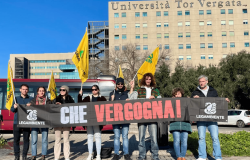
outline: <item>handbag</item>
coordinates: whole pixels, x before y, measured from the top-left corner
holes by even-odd
[[[101,148],[101,156],[100,154],[101,158],[101,159],[110,158],[112,154],[113,148],[114,147],[111,147],[107,148]],[[97,154],[97,152],[95,149],[93,158],[96,158]]]

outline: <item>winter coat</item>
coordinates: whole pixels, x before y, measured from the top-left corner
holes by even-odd
[[[115,96],[114,101],[119,100],[124,100],[128,99],[128,91],[124,91],[120,92],[117,90],[115,90],[115,95],[113,90],[111,93],[110,91],[109,100],[110,102],[111,100],[111,96],[114,94]]]
[[[65,103],[75,103],[73,99],[70,95],[67,95],[65,99]],[[59,95],[59,97],[58,95],[54,101],[55,103],[58,102],[62,104],[64,104],[63,101],[63,96]]]
[[[208,89],[207,97],[218,97],[218,93],[217,92],[213,87],[209,86],[209,91]],[[196,95],[198,95],[200,97],[206,97],[202,92],[202,91],[198,89],[198,86],[195,91],[191,94],[191,98],[192,98]]]
[[[36,105],[36,97],[34,98],[30,101],[31,105]],[[52,101],[48,98],[47,97],[46,104],[53,104],[53,101]]]
[[[170,133],[173,133],[175,131],[185,131],[189,133],[190,135],[192,132],[191,124],[188,122],[183,122],[178,121],[174,122],[170,122],[170,129],[169,127]]]

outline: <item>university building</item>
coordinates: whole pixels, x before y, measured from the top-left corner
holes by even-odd
[[[200,64],[205,65],[214,64],[218,64],[221,59],[225,57],[230,53],[235,53],[244,50],[249,50],[249,29],[250,27],[248,23],[250,15],[249,11],[250,1],[248,0],[205,0],[167,0],[163,1],[125,1],[109,2],[109,49],[121,50],[123,46],[129,43],[137,44],[136,45],[137,50],[145,51],[147,50],[151,52],[160,44],[160,48],[170,49],[170,53],[172,58],[181,60],[185,63],[189,63],[193,66]],[[169,60],[168,56],[165,60]]]

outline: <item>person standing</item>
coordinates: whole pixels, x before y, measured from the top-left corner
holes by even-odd
[[[31,102],[27,104],[27,106],[36,105],[41,105],[52,104],[52,102],[45,96],[46,91],[45,87],[42,87],[42,86],[37,89],[37,94],[35,98],[30,101]],[[37,148],[38,134],[39,128],[32,128],[31,131],[31,140],[32,156],[31,160],[36,160],[37,152]],[[42,138],[42,156],[41,160],[45,160],[45,156],[47,155],[48,143],[48,128],[41,128]]]
[[[102,126],[97,125],[95,126],[87,126],[87,131],[88,143],[88,147],[89,155],[87,159],[85,160],[92,160],[93,158],[93,154],[92,156],[93,150],[93,136],[95,136],[96,144],[97,155],[96,160],[101,160],[101,142],[102,144],[101,137],[101,132]],[[92,89],[92,94],[88,96],[83,99],[82,98],[82,90],[80,90],[78,97],[78,103],[85,102],[92,102],[103,101],[107,101],[105,97],[101,96],[100,93],[99,86],[97,85],[93,85],[91,89]]]
[[[129,153],[129,142],[128,138],[129,124],[113,124],[114,138],[114,150],[115,154],[112,160],[119,160],[120,141],[120,131],[122,132],[123,144],[124,159],[127,160],[131,160]],[[116,89],[110,93],[109,100],[109,101],[126,100],[128,99],[128,92],[124,84],[124,79],[122,78],[117,78],[116,81]]]
[[[70,132],[71,127],[56,127],[54,128],[55,132],[55,137],[54,154],[55,160],[59,160],[61,151],[61,131],[63,131],[64,149],[63,147],[64,156],[65,160],[69,160],[70,152],[69,134]],[[69,87],[65,85],[62,85],[60,89],[60,95],[56,97],[55,102],[55,103],[61,105],[59,104],[71,103],[75,103],[73,99],[69,94]]]
[[[17,97],[15,97],[16,99],[16,103],[11,107],[11,111],[16,114],[14,114],[13,132],[14,140],[14,150],[15,160],[19,160],[20,158],[20,142],[21,132],[23,132],[23,142],[24,140],[23,147],[23,151],[22,158],[23,160],[27,160],[27,155],[29,148],[29,142],[30,132],[30,128],[21,128],[17,127],[18,122],[18,108],[19,104],[26,104],[30,102],[33,98],[28,95],[29,90],[29,86],[26,84],[22,84],[20,88],[21,95]]]
[[[170,133],[174,134],[173,135],[174,140],[173,145],[174,143],[174,149],[176,154],[177,160],[186,160],[185,157],[187,149],[188,134],[191,134],[192,132],[191,126],[190,122],[175,121],[171,121],[173,122],[170,122]],[[175,88],[174,90],[173,88],[172,94],[173,98],[178,98],[183,97],[184,93],[184,90],[181,88]]]
[[[213,156],[214,156],[216,160],[220,160],[222,159],[221,152],[219,137],[218,125],[217,122],[201,121],[197,121],[197,125],[199,138],[199,142],[198,140],[199,145],[198,149],[199,157],[197,160],[206,160],[207,156],[206,147],[206,129],[207,127],[209,131],[212,139],[213,145]],[[213,87],[209,86],[208,85],[208,77],[204,75],[202,75],[198,77],[198,79],[199,85],[193,93],[192,92],[191,98],[208,97],[218,97],[218,93],[217,92]],[[228,102],[230,102],[230,100],[228,98],[224,99]]]
[[[148,131],[150,135],[151,141],[151,148],[152,156],[151,156],[153,160],[159,160],[158,153],[159,149],[157,141],[157,122],[153,122],[149,123],[138,123],[139,131],[139,143],[138,147],[139,151],[139,155],[138,160],[142,160],[146,159],[146,152],[145,139],[146,129],[148,126]],[[133,91],[134,89],[134,81],[131,81],[130,84],[131,87],[129,95],[130,99],[150,99],[161,98],[159,91],[156,87],[156,85],[154,77],[151,73],[146,73],[140,81],[140,87],[137,91]]]

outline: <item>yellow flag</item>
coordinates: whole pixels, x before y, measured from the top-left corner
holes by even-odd
[[[154,50],[153,54],[152,52],[151,54],[142,65],[138,71],[137,75],[138,79],[138,83],[141,78],[142,80],[143,75],[147,73],[152,73],[154,76],[156,68],[156,67],[158,60],[159,51],[159,47],[158,47]]]
[[[8,75],[7,79],[8,77],[7,82],[7,94],[6,103],[6,107],[9,111],[10,110],[13,103],[13,101],[15,97],[13,94],[15,90],[12,78],[13,77],[13,73],[12,69],[10,65],[10,63],[8,63]]]
[[[72,60],[76,67],[79,73],[79,76],[83,84],[88,78],[89,64],[89,56],[88,41],[88,37],[87,28],[85,34],[80,43],[72,59]]]
[[[120,66],[119,64],[119,71],[118,78],[123,78],[124,80],[124,78],[121,67]]]
[[[57,90],[55,81],[53,71],[52,71],[49,83],[48,88],[49,93],[50,91],[50,100],[54,100],[57,96]]]

